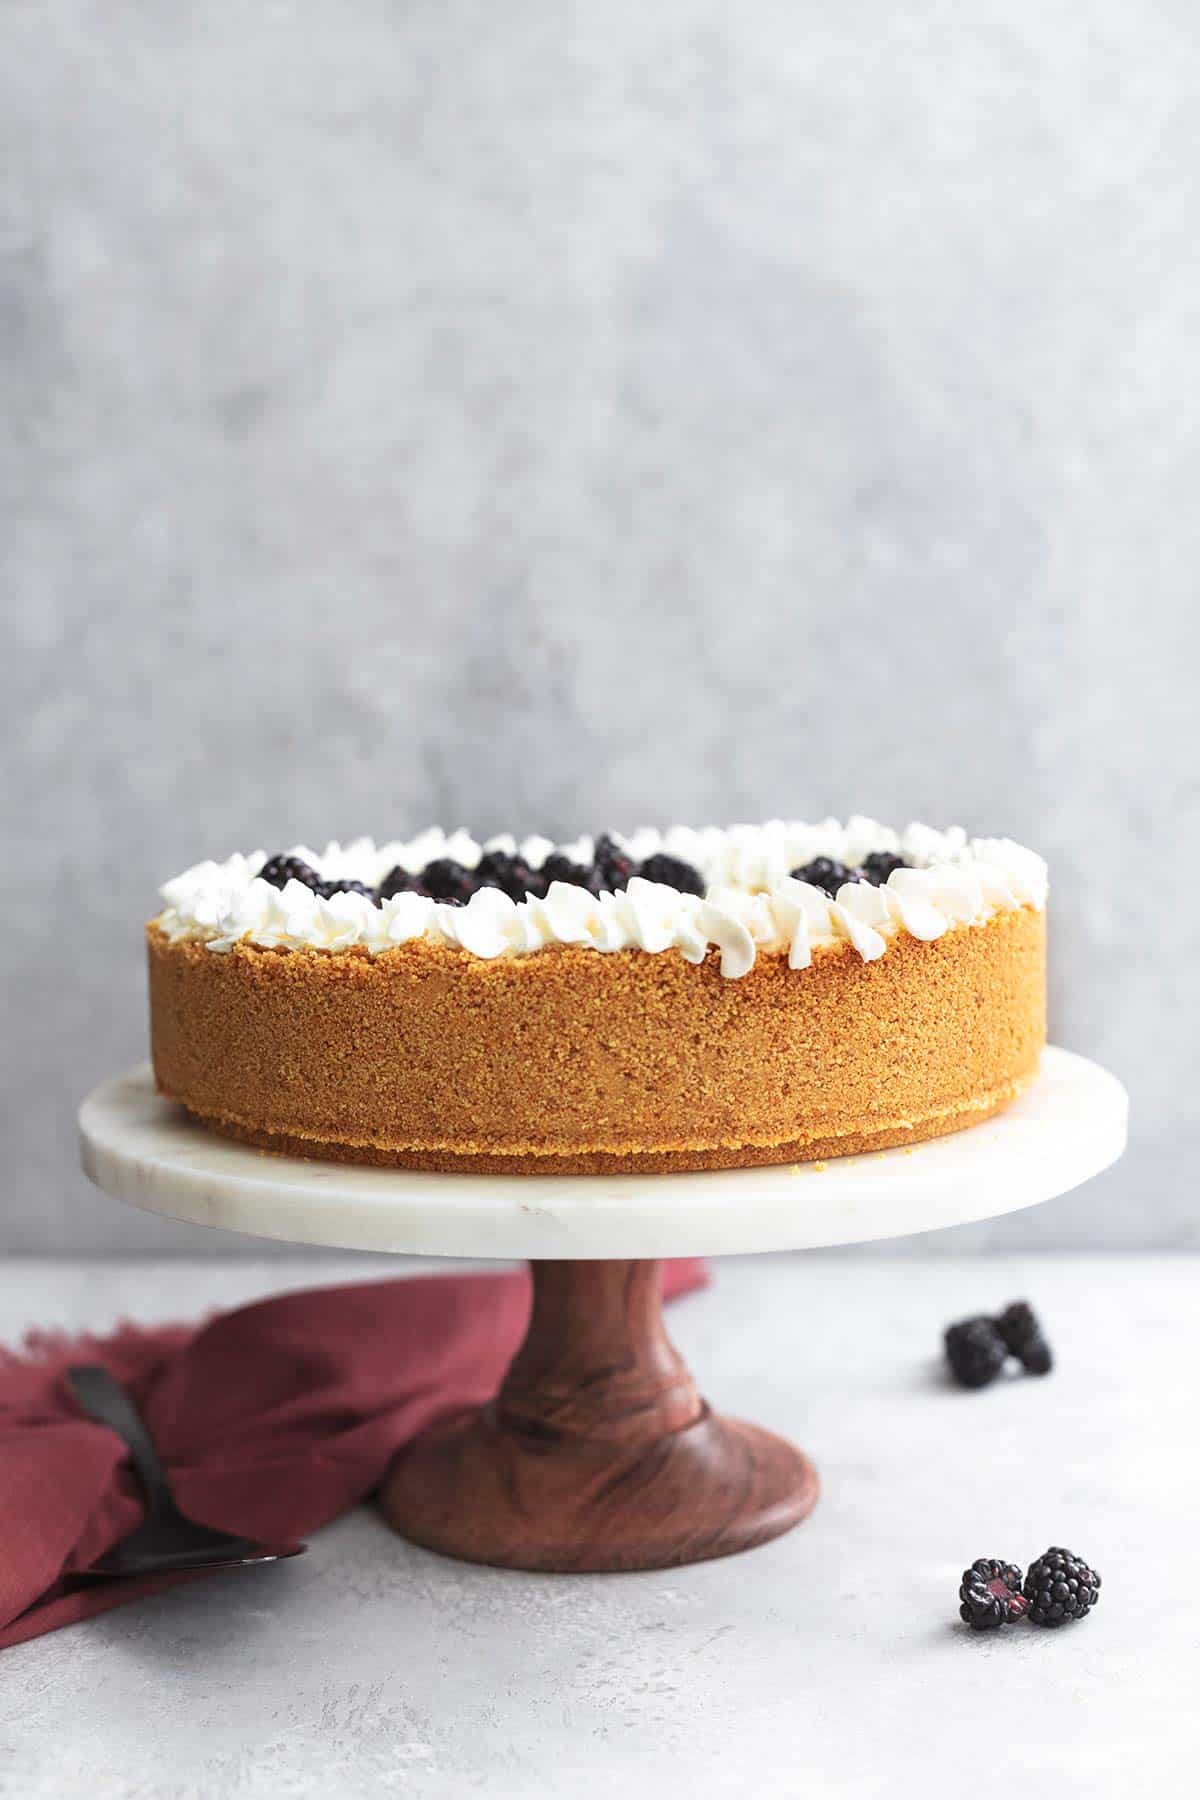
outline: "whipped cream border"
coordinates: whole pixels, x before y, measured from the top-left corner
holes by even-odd
[[[354,892],[322,898],[295,880],[280,890],[260,878],[264,852],[199,863],[161,887],[165,909],[154,922],[171,941],[200,941],[219,954],[245,942],[264,948],[344,950],[359,946],[375,956],[418,938],[449,945],[486,960],[531,953],[551,945],[575,945],[606,953],[635,948],[656,955],[672,950],[696,964],[715,947],[723,976],[736,980],[749,972],[760,953],[786,956],[790,969],[806,969],[817,949],[847,942],[865,962],[879,958],[899,932],[930,942],[955,926],[981,924],[997,912],[1046,905],[1047,869],[1042,857],[1006,838],[969,838],[959,826],[942,832],[914,822],[901,833],[857,815],[844,824],[830,818],[818,824],[779,821],[725,828],[643,828],[614,838],[638,862],[660,851],[692,863],[706,883],[703,898],[635,876],[621,892],[595,895],[570,884],[553,882],[545,895],[516,902],[496,888],[482,889],[458,907],[406,892],[379,903]],[[520,851],[532,868],[540,867],[557,846],[547,838],[494,837],[481,844],[465,832],[433,828],[408,841],[331,843],[319,854],[302,845],[291,849],[325,880],[356,880],[373,887],[397,864],[415,874],[436,858],[449,857],[474,868],[485,850]],[[856,866],[873,851],[891,851],[909,863],[881,886],[846,882],[833,899],[787,872],[820,856]],[[585,837],[557,848],[576,862],[591,862],[594,842]]]

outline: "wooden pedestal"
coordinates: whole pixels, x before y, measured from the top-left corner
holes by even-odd
[[[663,1328],[658,1261],[533,1261],[534,1299],[528,1332],[493,1403],[426,1433],[398,1456],[382,1488],[381,1505],[388,1522],[406,1538],[445,1554],[481,1563],[540,1571],[613,1571],[667,1567],[730,1554],[772,1539],[800,1522],[814,1506],[819,1488],[814,1468],[796,1448],[758,1427],[711,1413]]]

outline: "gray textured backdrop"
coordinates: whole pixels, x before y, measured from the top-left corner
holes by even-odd
[[[122,1210],[90,1192],[74,1167],[72,1110],[87,1085],[144,1051],[139,931],[159,880],[202,854],[438,822],[551,830],[857,810],[1014,833],[1052,860],[1054,1034],[1117,1068],[1135,1095],[1134,1148],[1119,1171],[1043,1210],[940,1242],[1195,1243],[1198,851],[1193,692],[1197,668],[1200,19],[1189,0],[766,4],[443,0],[176,5],[7,0],[0,13],[0,285],[5,425],[4,888],[4,1246],[240,1246]]]

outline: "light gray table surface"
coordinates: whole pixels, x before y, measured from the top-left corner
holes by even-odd
[[[406,1795],[422,1800],[465,1795],[811,1796],[821,1800],[956,1796],[1182,1794],[1199,1747],[1200,1621],[1189,1559],[1200,1473],[1194,1388],[1200,1361],[1200,1264],[1184,1255],[868,1259],[843,1252],[725,1260],[711,1289],[671,1308],[671,1329],[712,1401],[790,1433],[816,1457],[826,1489],[815,1515],[795,1533],[746,1556],[674,1571],[626,1576],[546,1577],[468,1567],[403,1544],[365,1509],[319,1534],[307,1556],[287,1565],[216,1577],[0,1654],[0,1795],[12,1800]],[[0,1279],[0,1340],[11,1343],[28,1324],[74,1326],[186,1316],[284,1287],[380,1276],[382,1259],[334,1256],[294,1261],[10,1261]],[[1105,1577],[1102,1604],[1084,1624],[1054,1633],[1025,1626],[978,1638],[957,1625],[955,1591],[962,1567],[980,1553],[1025,1562],[1054,1542],[1093,1558]],[[943,1323],[1025,1294],[1042,1310],[1060,1362],[1049,1380],[1013,1379],[975,1396],[948,1387],[936,1361]]]

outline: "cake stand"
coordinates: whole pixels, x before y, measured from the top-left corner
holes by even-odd
[[[824,1164],[633,1176],[472,1176],[354,1166],[274,1155],[224,1140],[157,1095],[148,1064],[101,1084],[80,1111],[83,1168],[102,1189],[135,1205],[182,1220],[276,1239],[419,1255],[531,1259],[534,1297],[528,1331],[493,1403],[435,1427],[398,1454],[381,1492],[382,1511],[397,1531],[420,1544],[467,1560],[537,1570],[626,1570],[671,1566],[740,1551],[777,1536],[805,1518],[818,1496],[817,1474],[802,1452],[764,1429],[711,1412],[663,1329],[659,1259],[843,1244],[925,1231],[1018,1210],[1074,1188],[1117,1160],[1125,1144],[1127,1099],[1116,1078],[1079,1056],[1051,1047],[1033,1086],[1007,1112],[954,1136]]]

